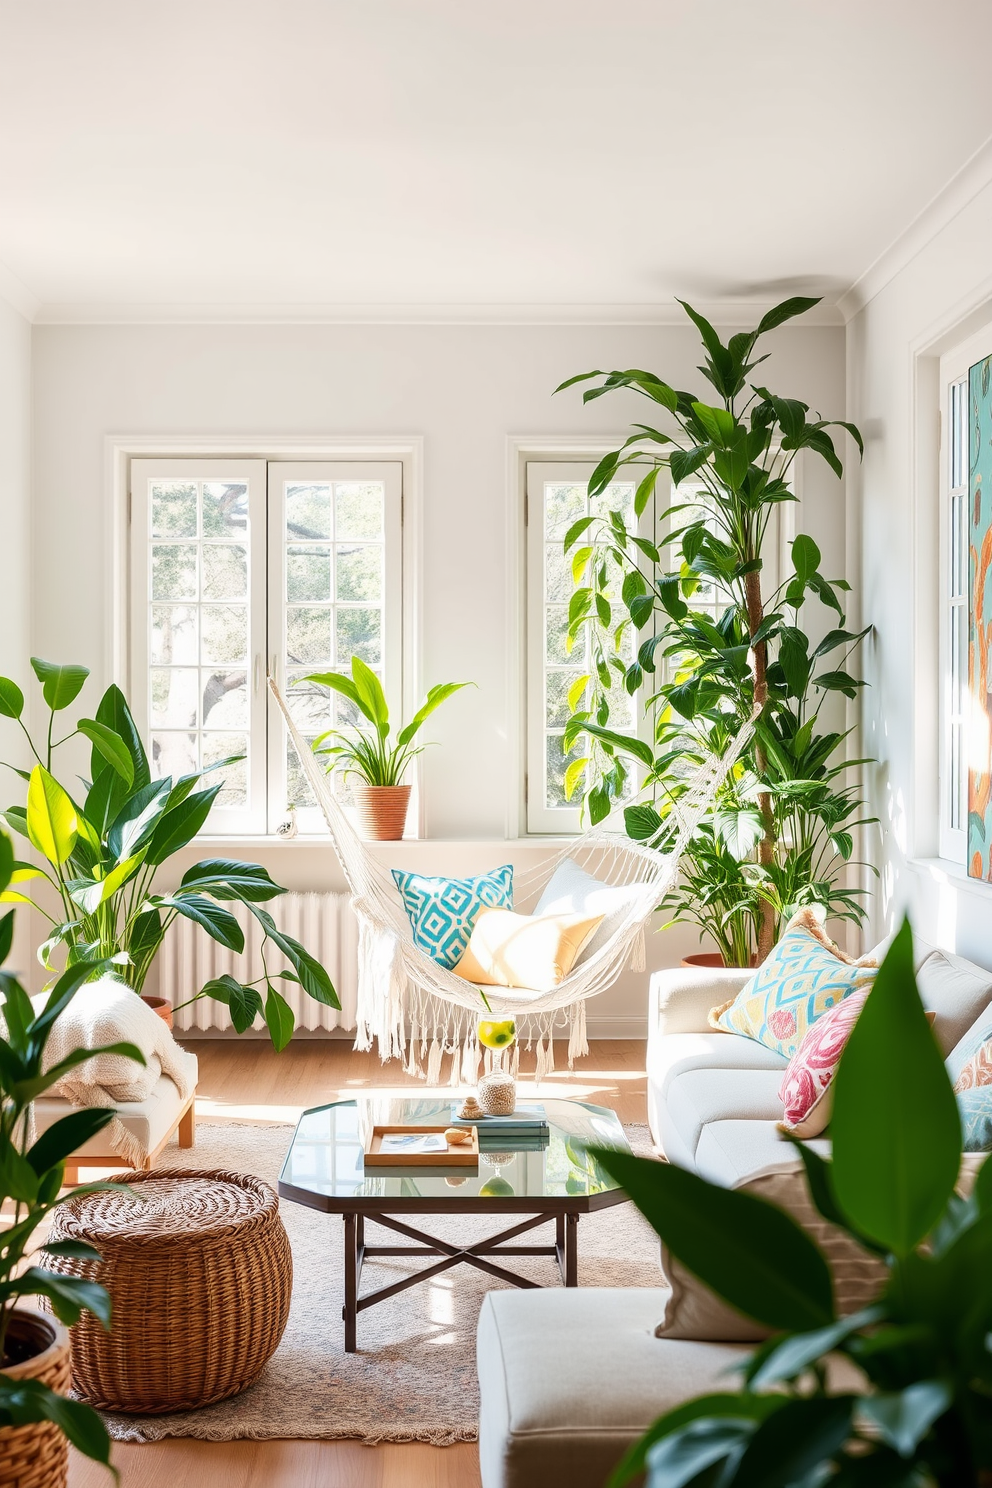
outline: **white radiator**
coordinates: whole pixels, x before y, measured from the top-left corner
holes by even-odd
[[[341,1012],[312,1000],[297,983],[279,979],[275,983],[294,1011],[297,1029],[327,1031],[356,1026],[358,929],[347,895],[328,893],[288,893],[264,904],[277,926],[299,941],[327,969],[342,1005]],[[207,981],[228,972],[244,983],[263,975],[260,947],[263,937],[261,927],[243,904],[225,902],[245,932],[245,951],[239,956],[219,945],[194,923],[179,916],[168,932],[159,956],[159,993],[176,1006],[188,1000]],[[226,1006],[205,997],[175,1014],[176,1030],[232,1030],[232,1023]],[[283,955],[270,941],[266,950],[266,963],[270,974],[289,967]],[[255,1026],[265,1026],[260,1018]]]

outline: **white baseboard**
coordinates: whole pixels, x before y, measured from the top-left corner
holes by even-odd
[[[648,1030],[646,1016],[619,1016],[591,1017],[587,1015],[587,1035],[590,1041],[599,1040],[646,1040]]]

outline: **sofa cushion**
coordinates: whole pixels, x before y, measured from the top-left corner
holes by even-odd
[[[626,923],[633,909],[640,905],[644,892],[643,884],[609,885],[591,875],[572,859],[565,859],[558,866],[539,898],[533,912],[537,916],[556,914],[573,914],[600,917],[601,923],[581,948],[576,958],[577,965],[598,954]]]
[[[769,1173],[799,1170],[801,1163],[795,1149],[778,1130],[776,1122],[733,1119],[711,1121],[701,1133],[696,1149],[694,1169],[710,1181],[728,1187],[737,1187],[756,1177]],[[808,1145],[827,1158],[830,1154],[830,1143],[825,1137],[811,1140]]]
[[[777,1121],[783,1112],[779,1090],[782,1076],[779,1070],[733,1069],[695,1069],[685,1071],[670,1081],[666,1098],[668,1119],[665,1152],[669,1160],[691,1167],[695,1162],[697,1148],[703,1128],[711,1122],[727,1119],[740,1119],[748,1122]]]
[[[780,1077],[789,1063],[783,1056],[744,1036],[713,1031],[704,1033],[667,1034],[648,1049],[648,1077],[656,1086],[661,1094],[665,1095],[672,1080],[685,1071],[696,1069],[716,1069],[733,1070],[742,1069],[779,1071]]]
[[[581,949],[600,926],[601,917],[567,914],[522,915],[509,910],[486,906],[479,910],[467,948],[454,967],[454,974],[476,984],[549,991],[560,985],[570,971]]]
[[[949,1056],[978,1019],[992,1003],[992,973],[985,971],[961,957],[942,950],[933,950],[917,970],[917,986],[925,1008],[935,1013],[934,1026],[935,1035],[945,1057]]]
[[[164,1075],[159,1078],[147,1100],[140,1102],[119,1102],[115,1108],[122,1123],[144,1152],[153,1152],[167,1136],[178,1120],[183,1104],[178,1089],[171,1079]],[[34,1104],[35,1127],[39,1135],[55,1122],[75,1109],[69,1102],[58,1098],[41,1097]],[[115,1156],[105,1129],[80,1147],[74,1156],[94,1158]]]
[[[698,1394],[728,1388],[726,1372],[748,1353],[746,1347],[707,1342],[657,1340],[653,1334],[668,1297],[665,1289],[553,1289],[491,1292],[484,1299],[477,1334],[477,1360],[481,1397],[479,1449],[483,1488],[547,1488],[553,1484],[568,1484],[570,1488],[600,1488],[624,1452],[660,1414]]]

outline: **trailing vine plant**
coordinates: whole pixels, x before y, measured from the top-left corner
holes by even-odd
[[[588,634],[594,669],[573,686],[563,748],[567,755],[581,745],[566,774],[566,792],[581,791],[592,823],[603,820],[627,794],[627,759],[642,767],[642,791],[624,812],[627,833],[638,840],[653,840],[684,789],[691,768],[725,745],[758,709],[754,739],[720,792],[714,811],[698,831],[665,907],[712,936],[727,965],[747,965],[768,955],[783,915],[801,904],[821,904],[828,915],[860,922],[862,890],[848,883],[856,827],[867,825],[853,761],[843,757],[847,732],[821,722],[824,699],[835,692],[853,700],[864,683],[850,671],[852,654],[865,633],[848,630],[842,598],[848,582],[824,577],[817,543],[803,533],[791,542],[791,573],[771,588],[764,573],[774,509],[796,499],[789,476],[800,451],[807,450],[842,477],[843,467],[828,429],[842,427],[864,453],[861,436],[854,424],[811,416],[807,403],[779,396],[749,378],[768,355],[754,356],[759,338],[819,302],[796,296],[770,310],[753,331],[737,333],[725,345],[708,321],[682,301],[706,348],[701,372],[718,397],[677,390],[652,372],[634,370],[580,373],[556,390],[602,378],[583,392],[584,403],[624,388],[638,393],[663,412],[664,428],[637,422],[622,446],[604,457],[589,480],[590,499],[601,498],[629,465],[638,468],[633,510],[580,517],[565,536],[575,587],[569,610],[569,644]],[[653,721],[652,740],[618,729],[615,721],[636,693]],[[802,627],[810,599],[832,612],[826,634],[814,645]],[[661,472],[670,474],[672,501],[651,520]]]

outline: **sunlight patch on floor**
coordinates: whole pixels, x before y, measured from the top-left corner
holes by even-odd
[[[297,1105],[261,1104],[222,1101],[199,1097],[196,1101],[196,1116],[198,1121],[255,1121],[295,1125],[305,1108]],[[332,1094],[327,1099],[334,1099]]]

